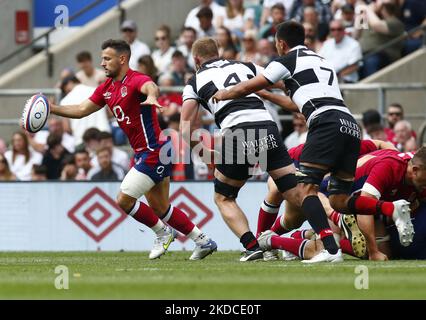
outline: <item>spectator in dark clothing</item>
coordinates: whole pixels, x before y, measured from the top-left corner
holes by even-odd
[[[112,153],[110,147],[103,147],[97,150],[97,158],[99,165],[99,167],[92,169],[89,173],[90,180],[95,181],[119,181],[123,179],[125,174],[123,169],[119,166],[112,163]]]
[[[47,177],[49,180],[56,179],[60,179],[61,173],[63,166],[63,161],[66,156],[71,154],[61,145],[62,137],[58,135],[54,134],[50,134],[47,139],[47,144],[48,148],[43,157],[42,164],[47,167]]]
[[[422,24],[426,25],[426,0],[399,0],[400,11],[401,15],[400,18],[404,25],[406,31],[409,31],[414,28]],[[403,55],[408,54],[416,50],[421,47],[422,43],[423,32],[420,30],[412,35],[405,41],[403,49]]]

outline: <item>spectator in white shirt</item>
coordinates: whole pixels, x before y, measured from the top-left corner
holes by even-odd
[[[200,0],[200,5],[193,9],[189,12],[185,21],[185,27],[190,27],[194,28],[197,32],[197,34],[200,30],[200,26],[199,21],[197,15],[201,8],[207,6],[212,10],[213,14],[213,24],[215,27],[219,26],[219,17],[224,17],[226,13],[224,7],[218,4],[212,0]]]
[[[197,38],[197,32],[194,28],[190,27],[183,27],[179,40],[180,45],[178,46],[178,50],[182,52],[186,58],[188,66],[195,70],[195,65],[194,60],[192,56],[192,46],[195,41]]]
[[[125,20],[121,26],[122,37],[129,45],[131,50],[131,54],[129,62],[129,65],[132,70],[137,70],[138,64],[138,59],[142,56],[151,54],[149,47],[144,43],[137,39],[137,25],[134,21],[130,20]]]
[[[29,141],[31,145],[37,152],[44,153],[47,149],[47,139],[50,134],[53,134],[62,137],[61,144],[69,153],[73,153],[75,150],[75,141],[74,137],[64,130],[64,125],[62,119],[54,116],[50,116],[48,120],[48,130],[43,130],[39,131],[35,134],[33,138],[29,136]]]
[[[66,119],[69,124],[71,130],[75,140],[75,145],[83,144],[83,135],[86,130],[93,127],[98,129],[101,131],[106,131],[110,132],[111,130],[108,118],[107,109],[105,108],[93,113],[88,116],[81,119]],[[96,88],[82,84],[75,77],[65,78],[62,84],[62,88],[66,95],[60,102],[61,105],[78,105],[91,96]]]
[[[105,72],[102,70],[93,66],[92,55],[87,51],[83,51],[77,54],[76,58],[80,71],[77,72],[75,76],[84,85],[92,87],[96,87],[100,84],[105,81],[106,77]]]
[[[289,149],[295,147],[303,143],[305,143],[308,129],[306,125],[306,122],[304,116],[300,114],[295,113],[293,117],[293,127],[294,131],[288,136],[287,137],[284,142],[288,150]]]
[[[124,151],[114,146],[113,141],[113,139],[111,133],[107,132],[100,132],[99,135],[99,148],[107,147],[111,150],[112,158],[112,162],[117,165],[120,166],[126,173],[129,169],[130,161],[129,155]],[[96,157],[92,160],[92,166],[98,168],[99,164]]]
[[[5,152],[4,156],[7,160],[11,171],[16,177],[19,180],[26,181],[31,180],[31,171],[34,164],[39,165],[41,164],[43,158],[41,154],[30,149],[29,144],[28,137],[22,132],[15,132],[12,137],[12,149]]]
[[[157,48],[151,55],[158,70],[160,74],[161,73],[167,72],[172,60],[172,56],[175,50],[175,48],[171,46],[171,32],[170,28],[166,25],[162,25],[156,30],[155,35],[155,44]]]
[[[201,8],[197,15],[197,17],[199,20],[200,24],[200,28],[198,32],[198,36],[199,38],[206,37],[213,37],[216,33],[216,29],[213,24],[213,14],[212,10],[208,7],[205,7]]]
[[[358,41],[349,36],[345,35],[345,31],[344,26],[341,20],[333,20],[330,24],[330,31],[332,38],[325,41],[322,47],[319,51],[319,55],[323,57],[332,64],[340,80],[349,83],[357,82],[359,78],[357,71],[359,67],[356,62],[362,58],[362,53],[360,45]]]

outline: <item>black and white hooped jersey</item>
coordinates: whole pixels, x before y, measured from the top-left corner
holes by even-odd
[[[290,50],[288,54],[278,58],[273,61],[264,69],[263,74],[270,83],[275,83],[280,80],[284,80],[285,85],[289,95],[293,101],[304,115],[307,121],[308,126],[312,120],[319,114],[331,109],[336,109],[350,114],[349,110],[344,103],[338,84],[338,80],[335,72],[332,66],[323,58],[314,52],[308,49],[304,46],[296,46]]]
[[[222,129],[229,128],[238,125],[249,123],[269,121],[273,121],[272,117],[266,109],[262,100],[254,93],[238,99],[220,101],[215,104],[212,100],[212,96],[219,90],[231,87],[242,81],[248,80],[261,73],[263,69],[255,64],[219,59],[214,59],[203,64],[200,69],[188,82],[183,91],[183,101],[190,99],[195,99],[208,111],[214,115],[217,126]]]

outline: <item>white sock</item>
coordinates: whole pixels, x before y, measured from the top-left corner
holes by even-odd
[[[158,235],[159,235],[163,233],[167,230],[167,226],[165,225],[161,219],[159,219],[159,220],[156,225],[150,228]]]
[[[190,238],[198,245],[204,245],[211,239],[206,235],[196,226],[194,226],[193,230],[186,236]]]

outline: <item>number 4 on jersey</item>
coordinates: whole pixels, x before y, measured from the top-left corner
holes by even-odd
[[[224,83],[224,88],[235,85],[241,82],[241,81],[237,74],[235,73],[231,73],[227,78]]]

